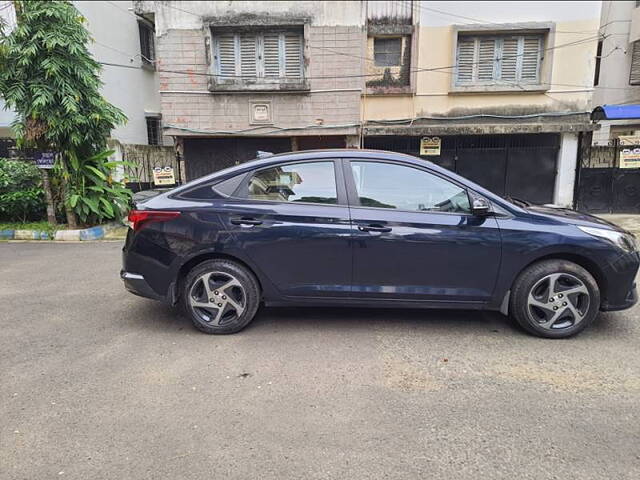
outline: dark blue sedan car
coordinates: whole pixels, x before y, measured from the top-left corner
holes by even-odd
[[[260,304],[280,305],[455,308],[496,310],[513,317],[524,329],[536,335],[552,338],[568,337],[587,327],[601,311],[627,309],[636,303],[635,277],[640,261],[633,236],[611,224],[591,216],[564,209],[536,206],[500,197],[447,170],[417,158],[390,152],[346,149],[288,153],[246,163],[209,175],[139,203],[129,217],[131,225],[124,248],[122,277],[129,292],[182,306],[197,328],[207,333],[222,334],[240,331],[253,319]]]

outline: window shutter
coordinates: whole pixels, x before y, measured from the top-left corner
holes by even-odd
[[[497,40],[493,39],[480,38],[478,41],[477,74],[477,79],[480,81],[491,81],[494,77],[494,67],[496,56],[495,48]]]
[[[277,33],[266,33],[264,36],[263,46],[264,52],[263,51],[264,73],[265,77],[280,77],[280,62],[279,58],[280,46],[280,35]]]
[[[507,37],[503,39],[501,57],[501,80],[505,82],[517,82],[517,66],[519,58],[518,51],[519,40],[518,37]]]
[[[520,78],[522,81],[533,82],[537,82],[539,78],[539,72],[541,53],[542,38],[539,36],[523,36],[523,48],[521,64],[521,73]]]
[[[456,62],[457,70],[457,83],[461,84],[466,83],[471,83],[473,80],[473,68],[475,44],[474,39],[461,37],[458,42],[457,49],[457,58]]]
[[[634,41],[633,44],[631,66],[629,83],[632,85],[640,85],[640,41]]]
[[[224,36],[219,36],[217,40],[218,46],[217,58],[219,69],[218,74],[225,76],[236,76],[235,46],[235,39],[234,35],[222,35]]]
[[[256,35],[240,35],[240,60],[241,76],[257,77],[257,39]]]
[[[284,33],[284,49],[285,71],[285,76],[289,78],[298,78],[302,77],[302,35],[295,33]]]

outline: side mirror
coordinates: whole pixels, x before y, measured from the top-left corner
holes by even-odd
[[[472,204],[472,213],[477,216],[488,216],[491,212],[491,205],[486,199],[479,197],[473,199]]]

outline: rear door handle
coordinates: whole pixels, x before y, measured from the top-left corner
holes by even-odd
[[[360,225],[358,226],[358,230],[365,232],[379,232],[383,233],[392,231],[392,227],[387,227],[377,224],[370,224],[368,225]]]
[[[239,218],[233,218],[229,221],[235,225],[261,225],[263,222],[254,218],[246,217],[243,217]]]

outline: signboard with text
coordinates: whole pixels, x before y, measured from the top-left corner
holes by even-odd
[[[153,170],[153,176],[155,186],[160,186],[175,185],[176,181],[173,167],[167,166],[163,167],[155,167]]]
[[[623,168],[627,169],[632,168],[640,168],[640,136],[619,136],[619,168]]]
[[[431,156],[439,156],[441,152],[441,137],[423,137],[420,142],[420,155]]]
[[[55,161],[57,154],[56,152],[39,152],[34,155],[34,160],[37,167],[43,169],[54,169]]]

